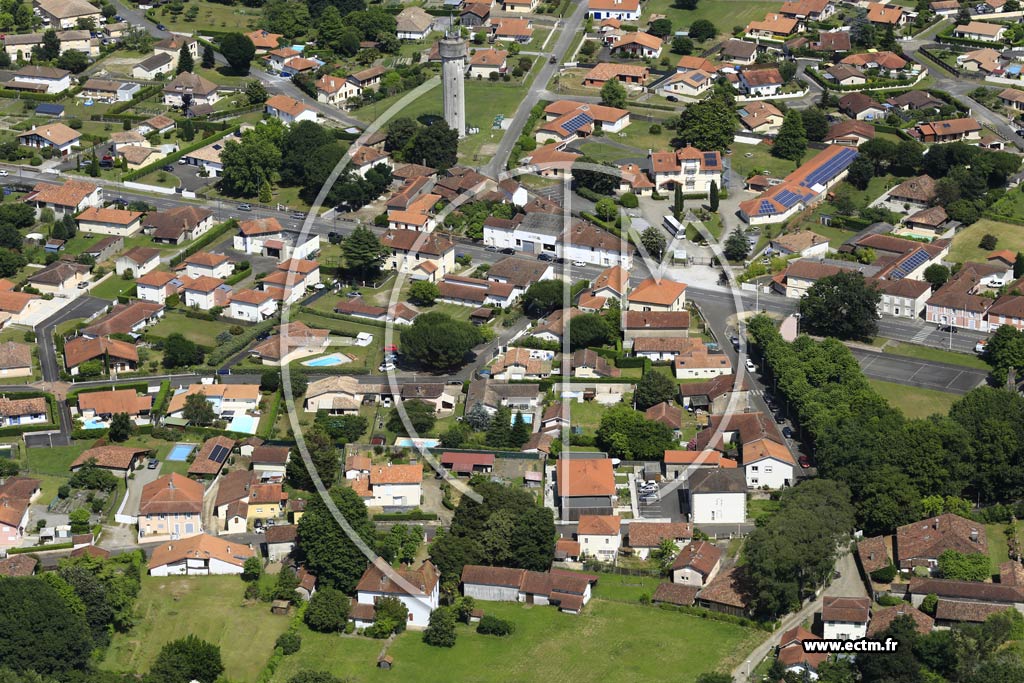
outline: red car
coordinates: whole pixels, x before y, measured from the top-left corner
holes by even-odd
[[[802,468],[809,468],[811,465],[809,458],[805,455],[801,455],[798,460],[799,464]]]

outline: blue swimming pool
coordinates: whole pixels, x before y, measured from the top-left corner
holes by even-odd
[[[351,359],[341,354],[332,354],[330,355],[303,362],[302,365],[310,367],[325,367],[343,364],[351,362]]]
[[[89,430],[94,429],[103,429],[108,427],[108,425],[105,421],[96,418],[92,418],[87,420],[83,421],[83,429]]]
[[[187,458],[195,448],[196,444],[187,444],[181,443],[174,446],[166,458],[169,461],[185,461]]]
[[[255,434],[258,426],[258,418],[243,414],[235,414],[232,418],[227,428],[228,431],[237,432],[248,434]]]
[[[528,425],[532,424],[534,415],[531,413],[527,413],[523,412],[522,417],[523,423]],[[511,423],[514,424],[516,416],[517,415],[513,414],[511,419]]]
[[[394,445],[400,447],[417,447],[421,446],[425,448],[434,448],[439,445],[440,441],[437,439],[424,438],[426,439],[415,439],[407,437],[401,437],[395,440]]]

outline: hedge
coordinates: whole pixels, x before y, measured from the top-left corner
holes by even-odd
[[[75,547],[73,542],[62,543],[52,544],[41,546],[28,547],[8,548],[7,551],[8,554],[20,554],[58,550],[69,549]]]
[[[108,110],[106,114],[107,116],[120,114],[128,109],[149,98],[163,91],[164,84],[153,84],[142,88],[128,101],[119,103],[112,106]]]
[[[749,628],[756,628],[764,631],[771,632],[775,630],[778,622],[759,622],[746,618],[714,611],[704,608],[692,606],[682,606],[665,603],[659,603],[658,606],[662,610],[679,612],[711,620],[729,623]]]
[[[151,414],[158,415],[163,414],[169,402],[170,392],[170,380],[165,380],[161,382],[160,389],[153,402]]]
[[[210,367],[215,367],[231,356],[243,350],[259,335],[269,331],[280,322],[276,315],[258,324],[249,328],[241,334],[236,336],[230,341],[219,345],[208,354],[206,365]]]
[[[108,386],[101,386],[97,387],[85,387],[78,389],[73,389],[68,393],[67,398],[69,405],[77,405],[77,398],[80,394],[87,393],[93,393],[105,391],[110,391],[112,387]],[[141,382],[130,384],[120,384],[116,385],[116,389],[133,389],[141,393],[147,393],[149,385],[147,383]]]
[[[893,87],[909,87],[913,84],[912,81],[887,78],[869,78],[865,84],[857,85],[840,85],[826,79],[818,72],[809,67],[804,72],[820,85],[834,91],[862,91]]]
[[[175,163],[185,155],[211,144],[221,139],[227,135],[236,132],[240,129],[240,123],[227,129],[215,135],[209,136],[188,146],[184,147],[173,153],[149,164],[139,169],[131,171],[123,176],[123,181],[134,181],[166,165]]]
[[[299,311],[305,313],[330,319],[369,325],[382,328],[387,328],[388,324],[384,321],[366,319],[348,315],[317,310],[307,306],[300,306]]]
[[[418,509],[409,512],[401,513],[381,513],[373,516],[373,521],[414,521],[418,520],[427,521],[434,521],[438,519],[437,514],[424,512]]]
[[[282,393],[278,391],[272,395],[273,402],[269,411],[270,418],[264,428],[258,432],[258,436],[266,441],[271,438],[280,409],[282,401]]]
[[[173,267],[181,263],[188,257],[203,249],[219,239],[230,230],[238,228],[238,223],[234,218],[215,226],[209,231],[198,239],[193,241],[188,248],[181,252],[170,260],[169,265]]]
[[[228,285],[234,285],[248,277],[252,272],[251,265],[250,267],[234,273],[223,281]]]
[[[976,40],[972,39],[955,37],[952,35],[953,27],[949,27],[941,33],[934,36],[939,43],[945,43],[986,48],[999,49],[1006,49],[1006,44],[997,42]]]

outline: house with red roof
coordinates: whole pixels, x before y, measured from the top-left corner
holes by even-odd
[[[597,559],[606,562],[614,562],[622,542],[621,527],[621,519],[616,515],[598,515],[584,514],[579,517],[576,535],[580,545],[581,555]]]

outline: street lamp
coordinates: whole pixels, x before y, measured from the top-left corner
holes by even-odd
[[[798,312],[793,314],[796,320],[796,336],[799,337],[800,331],[800,321],[802,317],[801,313]]]

